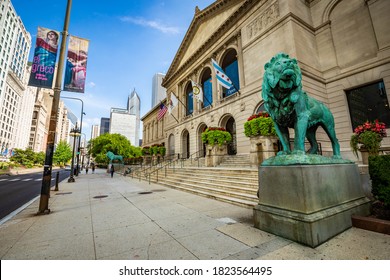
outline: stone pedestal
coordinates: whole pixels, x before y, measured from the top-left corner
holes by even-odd
[[[214,167],[219,165],[222,161],[224,156],[227,155],[227,145],[225,144],[220,146],[218,145],[206,145],[206,149],[205,164],[206,167]]]
[[[278,138],[275,136],[254,136],[250,137],[250,162],[251,166],[259,166],[264,160],[269,158],[275,156],[277,152],[277,144]]]
[[[259,166],[259,203],[254,209],[254,215],[255,227],[260,229],[312,247],[317,246],[352,226],[351,215],[358,215],[365,216],[369,215],[370,201],[364,194],[361,185],[359,172],[356,164],[331,164],[327,165],[302,165],[280,166]]]

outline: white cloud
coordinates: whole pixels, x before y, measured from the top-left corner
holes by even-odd
[[[143,18],[137,18],[124,16],[120,18],[122,22],[127,22],[142,26],[149,27],[160,31],[167,34],[179,34],[180,32],[179,28],[175,27],[167,26],[162,23],[155,21],[147,20]]]
[[[96,86],[97,85],[93,82],[90,82],[88,83],[89,87],[93,87],[92,88]]]

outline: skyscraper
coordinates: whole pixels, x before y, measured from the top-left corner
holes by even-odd
[[[131,93],[128,98],[128,105],[127,109],[129,114],[135,116],[135,127],[134,144],[132,141],[132,145],[137,146],[139,146],[140,132],[140,108],[141,104],[140,99],[134,88],[134,90]]]
[[[153,76],[152,85],[152,102],[151,106],[152,108],[157,105],[160,101],[166,98],[166,89],[161,85],[162,83],[162,81],[165,76],[165,74],[161,73],[157,73]]]
[[[10,151],[14,148],[17,127],[19,118],[18,114],[22,101],[22,96],[25,90],[24,77],[29,53],[31,45],[31,36],[26,30],[20,18],[11,4],[10,0],[1,1],[0,10],[0,100],[0,150],[3,155],[9,155]]]
[[[100,135],[102,135],[109,132],[110,130],[110,118],[101,118],[100,129]]]

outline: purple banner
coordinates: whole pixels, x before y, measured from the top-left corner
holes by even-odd
[[[38,87],[51,89],[52,87],[55,70],[58,46],[59,32],[44,28],[38,26],[38,31],[35,48],[33,61],[28,85]]]
[[[69,41],[68,52],[65,71],[64,91],[68,91],[75,92],[84,93],[85,86],[86,72],[88,54],[88,50],[89,42],[88,40],[72,36],[70,36]]]

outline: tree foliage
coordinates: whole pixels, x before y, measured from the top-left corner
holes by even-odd
[[[107,163],[110,161],[105,154],[109,151],[113,152],[116,155],[120,155],[124,158],[131,158],[141,156],[141,148],[132,146],[129,140],[124,136],[120,134],[112,134],[106,133],[94,139],[90,140],[88,145],[89,153],[94,157],[96,162],[101,163]]]
[[[25,150],[21,149],[14,149],[14,155],[10,158],[11,160],[12,161],[24,166],[28,167],[32,167],[35,165],[44,165],[45,155],[43,152],[35,152],[30,148],[29,148]]]
[[[72,157],[72,151],[70,145],[65,141],[61,140],[57,146],[54,152],[53,157],[53,161],[58,165],[65,165]]]

